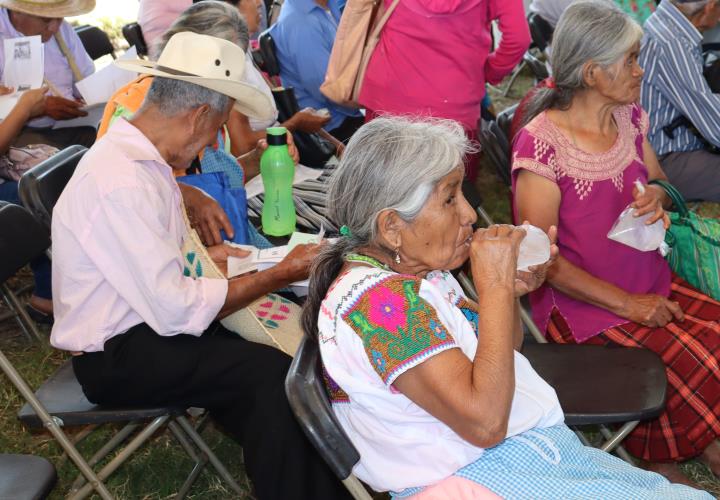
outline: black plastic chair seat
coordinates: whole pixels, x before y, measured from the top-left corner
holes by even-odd
[[[60,418],[65,426],[77,426],[118,422],[142,421],[165,415],[180,415],[184,413],[184,409],[175,407],[152,407],[148,408],[128,407],[114,408],[96,405],[88,401],[84,394],[80,385],[75,376],[70,359],[47,380],[41,386],[35,393],[38,399],[52,416]],[[30,405],[26,403],[18,414],[18,418],[29,427],[43,427],[42,422]]]
[[[45,498],[55,485],[57,478],[55,467],[46,459],[30,455],[0,454],[0,500],[32,500]]]
[[[655,353],[646,349],[581,345],[543,344],[525,343],[523,352],[539,375],[555,389],[565,414],[565,423],[570,426],[581,425],[618,423],[655,418],[663,411],[665,404],[667,379],[663,362]]]

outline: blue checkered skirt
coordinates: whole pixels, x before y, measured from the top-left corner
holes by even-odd
[[[566,425],[562,424],[548,428],[532,430],[506,440],[496,447],[486,450],[478,460],[459,470],[456,475],[483,485],[505,499],[569,499],[638,500],[675,499],[680,500],[713,499],[708,493],[668,482],[663,476],[637,468],[608,453],[582,444],[574,433]],[[398,498],[405,498],[421,491],[413,488],[394,495]]]

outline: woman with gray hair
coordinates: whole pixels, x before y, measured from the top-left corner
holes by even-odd
[[[381,117],[356,131],[332,180],[328,195],[329,213],[344,235],[337,243],[327,246],[314,262],[303,318],[304,331],[319,344],[326,384],[335,414],[362,457],[353,472],[376,491],[391,491],[396,497],[467,499],[502,498],[710,498],[706,494],[670,482],[658,475],[640,470],[604,452],[583,446],[571,430],[563,424],[563,415],[554,390],[542,380],[519,351],[522,339],[517,298],[540,286],[553,259],[526,272],[517,272],[519,246],[525,232],[515,226],[494,226],[472,232],[477,216],[462,194],[463,158],[471,149],[460,124],[449,121],[416,121],[406,118]],[[469,258],[479,301],[469,300],[449,270],[462,266]]]
[[[642,252],[606,237],[621,212],[631,204],[636,216],[647,215],[647,225],[661,220],[667,229],[669,220],[663,209],[671,204],[662,187],[653,182],[667,180],[647,139],[648,116],[638,103],[643,72],[637,61],[642,30],[628,15],[605,3],[579,2],[569,7],[558,22],[551,61],[555,75],[548,88],[539,90],[529,102],[525,126],[514,139],[512,173],[517,217],[544,229],[557,225],[560,255],[548,273],[546,284],[530,296],[535,321],[553,342],[582,343],[648,348],[658,354],[667,366],[668,394],[665,411],[658,418],[640,423],[624,442],[627,450],[650,463],[645,465],[675,481],[689,483],[676,463],[695,457],[708,464],[717,475],[720,471],[720,379],[717,374],[720,355],[720,305],[671,273],[668,264],[658,252]]]

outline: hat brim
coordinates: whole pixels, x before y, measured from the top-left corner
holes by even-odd
[[[142,60],[117,60],[113,62],[119,68],[145,74],[184,81],[210,89],[227,96],[235,100],[234,109],[247,116],[261,120],[275,119],[275,109],[267,96],[252,85],[239,81],[173,74],[157,68],[154,62]]]
[[[56,6],[49,4],[35,3],[12,0],[0,0],[0,6],[10,10],[24,13],[35,16],[51,18],[60,18],[78,16],[91,12],[95,8],[96,0],[69,0],[62,5]]]

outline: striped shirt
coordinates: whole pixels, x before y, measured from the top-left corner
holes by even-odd
[[[681,114],[687,117],[706,140],[720,147],[720,95],[712,93],[703,75],[702,35],[682,13],[669,0],[663,0],[655,12],[645,23],[639,62],[646,72],[642,81],[641,100],[642,107],[648,112],[650,118],[649,139],[657,155],[702,149],[704,144],[685,127],[677,127],[672,140],[662,130]]]

